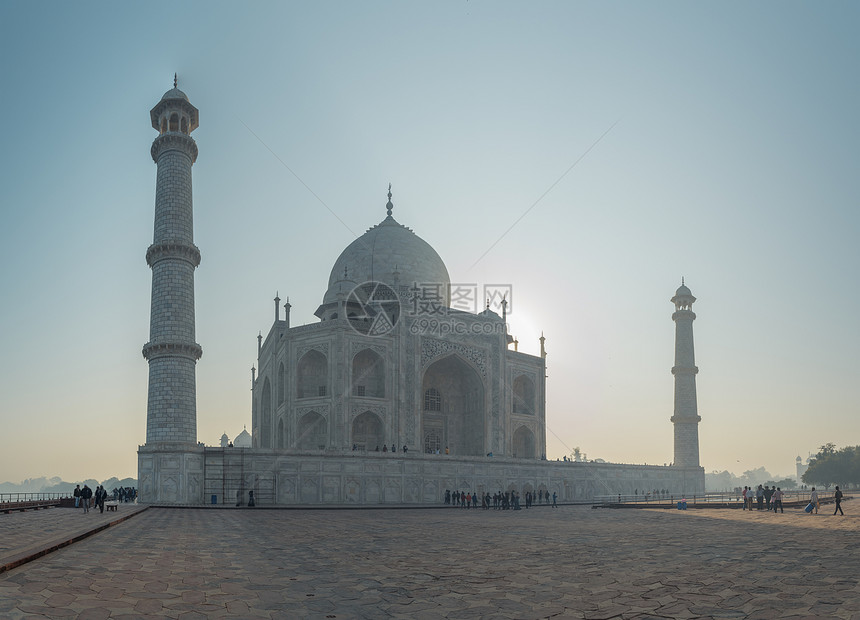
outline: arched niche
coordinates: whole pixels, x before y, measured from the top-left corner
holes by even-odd
[[[285,386],[286,382],[285,367],[282,361],[279,365],[277,380],[277,402],[279,406],[284,403],[285,397]]]
[[[513,456],[517,458],[524,458],[533,459],[536,457],[535,444],[535,435],[527,426],[521,426],[514,432],[513,439]]]
[[[311,411],[301,416],[298,421],[297,428],[298,433],[296,447],[302,450],[323,450],[327,447],[328,441],[328,426],[325,418],[319,413],[315,411]]]
[[[286,446],[285,427],[283,418],[280,418],[278,422],[277,433],[277,441],[276,445],[279,450],[283,450]]]
[[[352,368],[352,392],[354,396],[361,396],[379,398],[385,398],[385,363],[382,357],[371,349],[363,349],[353,357]]]
[[[271,385],[267,376],[263,384],[261,399],[261,413],[260,436],[260,448],[271,448],[272,400],[272,394]]]
[[[362,450],[373,451],[377,448],[385,444],[385,440],[382,421],[377,415],[370,411],[366,411],[355,417],[352,426],[352,442],[358,450]]]
[[[456,354],[452,354],[435,361],[425,371],[422,380],[422,393],[426,396],[431,394],[431,404],[437,392],[439,406],[438,410],[424,408],[422,412],[422,439],[426,446],[428,439],[434,443],[436,435],[441,438],[442,452],[447,446],[451,454],[471,456],[482,456],[486,455],[485,444],[485,387],[479,375],[475,369]]]
[[[518,375],[513,382],[513,400],[512,407],[513,413],[532,415],[535,413],[535,387],[534,383],[530,377],[523,375]]]
[[[297,365],[297,398],[310,398],[323,396],[327,396],[328,374],[328,369],[327,358],[320,351],[314,350],[310,350],[302,356]]]

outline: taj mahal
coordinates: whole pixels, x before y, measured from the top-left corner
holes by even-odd
[[[321,285],[315,323],[291,326],[289,301],[275,296],[271,328],[257,339],[257,361],[252,371],[251,429],[231,445],[225,436],[219,446],[206,446],[197,440],[196,365],[204,352],[195,337],[194,274],[202,256],[193,239],[192,168],[199,152],[191,134],[199,125],[199,111],[175,84],[150,111],[151,125],[158,133],[150,149],[156,172],[154,236],[145,258],[152,271],[150,334],[142,352],[149,365],[146,441],[138,450],[139,501],[152,504],[233,504],[253,491],[258,505],[317,504],[433,504],[441,502],[446,490],[557,492],[560,501],[587,500],[595,496],[662,488],[678,495],[704,494],[704,470],[700,465],[693,337],[694,297],[683,281],[672,298],[676,328],[674,378],[674,458],[670,466],[658,466],[546,460],[546,353],[542,336],[540,356],[522,353],[507,328],[507,300],[472,311],[462,309],[444,261],[432,246],[396,219],[391,185],[388,190],[384,217],[346,247],[334,261],[327,285]]]

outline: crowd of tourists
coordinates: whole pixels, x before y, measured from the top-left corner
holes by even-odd
[[[778,512],[784,512],[782,502],[784,495],[780,488],[775,486],[771,487],[760,485],[755,489],[749,486],[745,486],[742,492],[743,504],[743,509],[752,511],[755,507],[756,510],[764,510]]]
[[[134,502],[137,495],[136,487],[117,487],[119,488],[114,488],[112,492],[114,501],[117,501],[121,503],[126,502]]]
[[[480,502],[480,508],[488,511],[491,507],[495,510],[521,510],[522,508],[519,491],[499,491],[493,494],[488,492],[482,494],[456,490],[452,492],[446,488],[444,499],[446,505],[467,509],[477,509]],[[524,507],[528,509],[535,504],[535,499],[538,503],[550,504],[550,493],[541,489],[537,493],[526,491],[524,499]],[[557,508],[557,493],[553,492],[551,498],[553,508]]]
[[[757,488],[745,486],[742,492],[743,504],[743,509],[751,511],[755,509],[759,511],[763,510],[783,513],[783,500],[785,493],[781,491],[780,487],[759,484]],[[820,506],[819,494],[813,486],[810,493],[810,501],[805,512],[818,514]],[[834,496],[836,508],[833,514],[843,514],[841,504],[843,493],[837,485]]]
[[[81,489],[81,485],[76,485],[73,494],[76,508],[82,508],[85,513],[91,508],[99,508],[100,512],[104,513],[104,504],[110,494],[113,501],[122,502],[127,502],[134,501],[136,497],[136,489],[133,487],[124,487],[115,488],[109,493],[102,485],[98,485],[94,491],[85,483]]]

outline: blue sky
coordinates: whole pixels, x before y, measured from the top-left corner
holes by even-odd
[[[436,248],[455,282],[510,283],[514,292],[510,326],[525,351],[536,353],[541,330],[548,337],[548,456],[559,458],[578,445],[589,458],[662,464],[672,459],[672,294],[683,276],[697,298],[695,323],[702,465],[708,470],[766,468],[776,474],[793,472],[794,459],[831,440],[841,446],[860,444],[858,292],[858,89],[856,74],[860,9],[855,3],[469,2],[423,3],[149,3],[145,5],[6,2],[0,5],[3,141],[0,151],[0,287],[0,411],[3,427],[0,480],[59,474],[67,479],[136,475],[136,446],[145,440],[147,366],[139,351],[148,337],[150,273],[143,256],[151,240],[155,182],[148,111],[172,85],[173,72],[200,113],[199,158],[194,167],[195,238],[204,258],[196,274],[197,337],[205,352],[198,366],[198,437],[209,444],[250,424],[250,366],[255,363],[256,334],[269,328],[275,291],[291,299],[293,324],[312,322],[336,257],[353,238],[384,217],[385,191],[392,182],[396,217]]]

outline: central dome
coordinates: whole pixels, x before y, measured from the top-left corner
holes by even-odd
[[[348,245],[335,262],[330,275],[328,287],[323,303],[328,304],[349,293],[353,286],[367,282],[381,282],[392,287],[433,286],[435,294],[441,296],[445,306],[450,306],[450,280],[446,266],[436,251],[426,242],[408,228],[400,224],[391,216],[389,207],[389,214],[383,221],[367,230],[367,232]]]

